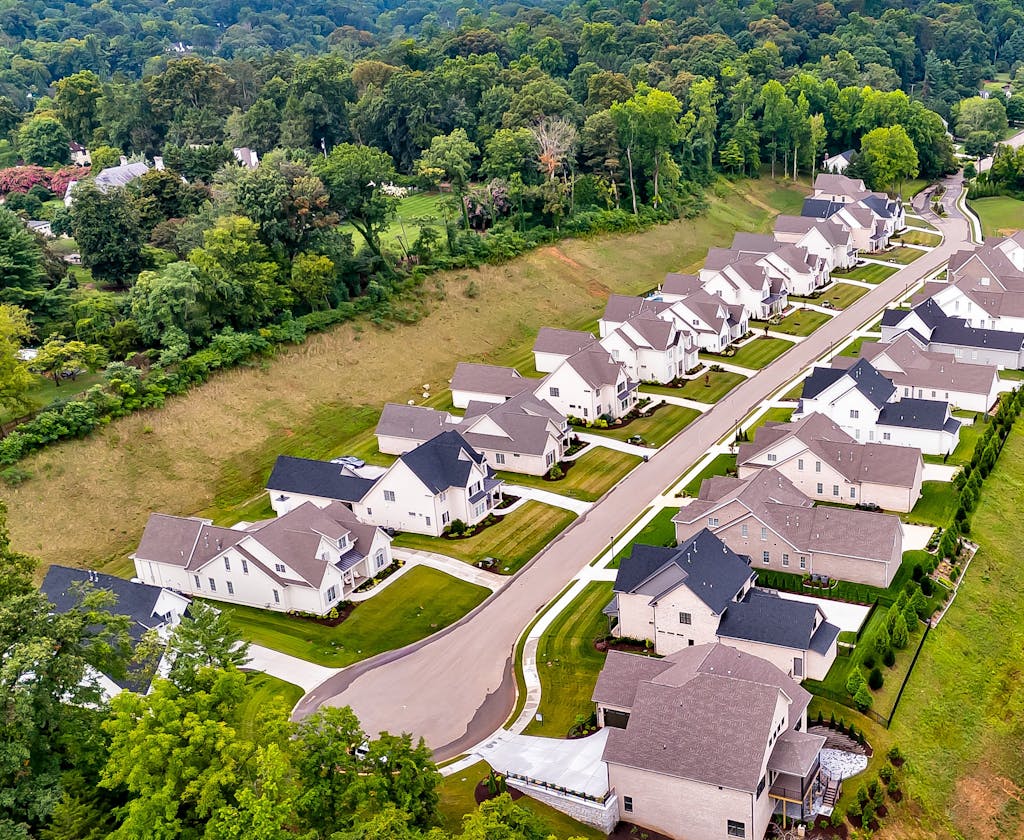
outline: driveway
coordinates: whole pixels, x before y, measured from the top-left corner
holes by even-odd
[[[513,648],[523,629],[547,603],[645,509],[651,500],[677,481],[711,446],[765,399],[776,393],[841,339],[876,317],[882,309],[948,260],[949,256],[969,242],[968,224],[954,207],[949,216],[935,221],[946,238],[942,245],[886,279],[801,343],[796,344],[750,379],[745,380],[632,472],[536,556],[508,584],[456,624],[420,642],[353,665],[320,686],[297,705],[295,715],[300,718],[324,704],[352,706],[367,731],[409,732],[423,737],[439,761],[458,755],[489,737],[505,722],[515,703],[515,683],[512,673]],[[947,181],[950,201],[961,191],[959,178]]]
[[[596,733],[585,738],[569,740],[499,733],[491,740],[477,747],[473,752],[499,773],[512,773],[580,793],[603,798],[609,789],[607,766],[601,759],[610,729],[603,728]]]
[[[257,645],[253,644],[249,647],[250,661],[246,664],[245,670],[262,672],[298,686],[308,692],[335,674],[339,673],[340,669],[334,669],[318,665],[299,658]]]
[[[575,499],[556,493],[536,488],[513,484],[506,484],[502,491],[512,496],[517,496],[523,499],[537,501],[552,506],[558,507],[580,515],[584,514],[591,508],[592,504],[588,502]],[[650,453],[649,449],[646,454]]]

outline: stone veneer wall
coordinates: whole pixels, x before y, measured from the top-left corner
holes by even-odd
[[[565,814],[582,823],[596,828],[609,834],[619,822],[618,799],[613,792],[608,795],[604,803],[588,801],[569,794],[564,794],[515,779],[506,778],[506,785],[527,795]]]

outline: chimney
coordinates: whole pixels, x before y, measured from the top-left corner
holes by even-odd
[[[128,160],[126,156],[122,155],[120,157],[120,164],[121,166],[125,166],[128,164]]]

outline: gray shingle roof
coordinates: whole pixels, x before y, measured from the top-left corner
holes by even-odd
[[[95,178],[95,184],[100,191],[106,193],[109,189],[122,187],[150,171],[148,165],[142,162],[135,162],[107,168],[101,171]]]
[[[458,431],[449,430],[438,435],[399,457],[420,480],[434,495],[452,487],[465,487],[473,465],[483,464],[483,456],[470,446]],[[487,476],[493,476],[493,470],[487,467]]]
[[[790,730],[781,734],[766,765],[769,770],[802,778],[810,772],[827,740],[824,736]]]
[[[564,363],[568,365],[588,384],[594,388],[617,384],[623,369],[602,346],[598,345],[583,350],[567,358]]]
[[[751,589],[742,601],[728,605],[720,620],[718,631],[718,636],[753,641],[803,651],[810,649],[812,638],[816,632],[816,623],[819,619],[820,609],[812,603],[782,598],[778,594],[757,589]],[[835,640],[840,628],[828,624],[831,629],[825,633]],[[820,616],[821,624],[826,624],[824,617]]]
[[[948,403],[940,401],[911,398],[905,398],[897,402],[888,404],[882,410],[877,421],[878,425],[935,430],[942,430],[946,427],[948,416]],[[959,421],[954,421],[956,425],[949,430],[954,431],[960,427]]]
[[[702,288],[702,283],[697,275],[677,273],[667,273],[662,286],[662,291],[667,294],[680,295],[685,295],[697,291]]]
[[[370,479],[344,474],[341,466],[324,461],[281,455],[276,459],[274,467],[266,485],[267,489],[272,492],[295,493],[348,502],[360,501],[372,487],[374,481]]]
[[[514,368],[472,363],[461,362],[457,365],[450,384],[451,390],[457,390],[489,394],[510,398],[536,386],[540,380],[522,377]]]
[[[533,346],[533,352],[550,353],[569,356],[597,342],[593,334],[584,331],[566,330],[547,327],[542,327]]]
[[[815,398],[827,388],[845,376],[849,377],[854,383],[856,388],[877,408],[883,406],[895,391],[895,386],[872,366],[867,360],[861,359],[848,369],[840,369],[816,367],[805,381],[802,397],[809,399]]]
[[[819,219],[827,219],[844,208],[846,205],[825,199],[806,198],[804,201],[801,212],[802,216]]]

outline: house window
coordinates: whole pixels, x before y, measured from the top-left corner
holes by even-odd
[[[326,602],[330,603],[336,600],[337,596],[337,586],[333,585],[327,589],[326,594]]]
[[[275,562],[274,568],[276,572],[281,573],[286,573],[286,567],[283,563]]]
[[[719,519],[716,517],[708,517],[708,527],[717,527],[719,524]]]
[[[885,432],[883,432],[883,441],[887,441],[891,440],[891,433]]]
[[[764,550],[762,556],[762,560],[765,565],[770,564],[770,553],[768,550]]]
[[[272,592],[275,604],[280,604],[280,600],[279,591],[273,588]]]
[[[803,459],[798,459],[798,470],[802,471],[804,468],[804,463]]]
[[[741,537],[746,538],[748,537],[748,528],[747,524],[741,524]]]
[[[450,513],[446,510],[442,515],[442,525],[447,525],[450,520]]]
[[[904,386],[904,394],[905,398],[910,396],[910,391],[909,387]]]
[[[425,522],[426,526],[430,527],[431,525],[431,519],[430,515],[425,517]]]
[[[761,532],[761,540],[767,540],[768,536],[768,531],[767,527],[763,526],[762,525]]]
[[[727,835],[731,837],[746,838],[745,829],[745,823],[733,820],[727,820]]]
[[[767,455],[767,460],[769,463],[773,463],[777,462],[777,454],[772,453]]]
[[[823,494],[823,484],[820,482],[816,484],[816,493],[819,495]]]
[[[815,465],[815,472],[820,474],[821,470],[821,462],[816,460]]]
[[[687,625],[691,625],[692,623],[691,614],[688,612],[679,612],[679,620],[680,624]]]
[[[807,568],[807,560],[806,556],[800,556],[799,560],[800,568],[804,570]]]
[[[226,556],[222,559],[224,559],[224,564],[225,570],[230,571],[231,569],[230,561],[229,557]]]
[[[439,493],[438,497],[438,501],[441,502],[445,502],[446,500],[446,491],[443,491]]]
[[[387,502],[395,502],[396,500],[395,492],[391,490],[384,490],[384,500]]]
[[[386,558],[383,550],[379,550],[375,555],[375,568],[379,570],[384,567]]]
[[[208,579],[210,590],[212,592],[216,592],[216,583],[215,581],[212,577]]]
[[[474,506],[474,517],[481,516],[485,511],[487,507],[487,502],[482,502],[479,504]]]
[[[839,485],[833,485],[833,496],[837,498],[840,494],[840,492]]]
[[[247,560],[243,558],[241,561],[241,565],[244,576],[249,574],[249,572]]]
[[[789,566],[789,558],[788,554],[783,554],[782,557],[782,564],[785,568]]]
[[[194,580],[195,586],[197,589],[201,589],[201,581],[199,576],[198,575],[194,575]]]
[[[495,463],[503,465],[506,463],[505,454],[503,453],[495,453]]]
[[[794,657],[793,664],[793,672],[794,676],[799,677],[803,677],[803,662],[802,658]]]
[[[856,499],[856,488],[851,486],[850,491],[850,498],[852,499]]]
[[[633,813],[633,801],[632,797],[628,796],[623,796],[623,806],[624,812],[629,813]]]
[[[234,589],[233,584],[230,580],[226,582],[227,589],[227,593],[230,595],[234,595]]]
[[[853,419],[859,419],[859,410],[854,409],[850,409],[850,418]]]
[[[556,398],[560,397],[560,392],[559,388],[555,387],[549,387],[549,395]]]

